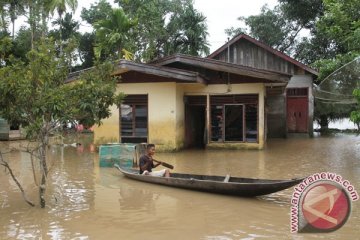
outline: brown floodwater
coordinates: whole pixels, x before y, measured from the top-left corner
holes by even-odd
[[[46,208],[31,207],[24,202],[17,188],[4,169],[0,167],[0,239],[212,239],[358,239],[360,226],[360,201],[353,202],[351,214],[345,225],[335,232],[319,234],[290,234],[290,213],[292,189],[257,198],[245,198],[190,191],[134,181],[126,178],[114,168],[99,168],[98,153],[91,151],[92,146],[87,138],[82,136],[83,145],[78,147],[68,146],[53,146],[48,150],[51,161],[51,169],[48,179]],[[349,180],[360,193],[360,136],[352,135],[338,134],[329,137],[270,139],[264,151],[246,150],[186,150],[174,153],[156,153],[157,159],[169,162],[176,167],[173,171],[201,174],[222,175],[229,173],[233,176],[239,176],[257,178],[282,179],[305,176],[324,171],[334,172]],[[34,183],[29,155],[17,150],[5,155],[26,191],[30,199],[38,204],[36,187]],[[25,142],[0,142],[0,151],[7,151],[12,148],[25,145]]]

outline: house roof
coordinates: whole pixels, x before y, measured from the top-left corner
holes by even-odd
[[[208,58],[204,58],[186,55],[180,54],[169,56],[152,62],[152,64],[164,66],[164,65],[168,65],[176,63],[180,63],[197,67],[202,68],[209,69],[215,71],[224,72],[249,77],[253,79],[262,79],[267,82],[288,82],[291,76],[290,74],[280,73],[266,70],[258,69],[253,68],[231,63],[226,62]]]
[[[120,60],[115,69],[114,75],[123,74],[123,73],[132,71],[139,72],[145,74],[158,76],[173,79],[178,81],[195,83],[196,82],[200,83],[204,83],[204,81],[197,72],[194,72],[180,69],[176,69],[168,67],[151,65],[150,64],[136,63],[131,61],[125,60]]]
[[[245,34],[239,34],[232,39],[227,43],[226,43],[207,57],[211,59],[215,57],[222,52],[227,49],[228,45],[232,45],[233,44],[241,39],[244,39],[251,42],[256,45],[268,51],[285,60],[291,63],[308,72],[317,76],[318,72],[315,70],[298,61],[283,53],[277,50],[276,50],[265,44]]]
[[[158,66],[140,63],[136,63],[131,61],[125,60],[120,60],[115,66],[114,70],[113,75],[119,75],[126,76],[130,79],[134,79],[134,72],[138,73],[136,77],[147,75],[149,80],[154,79],[152,76],[156,76],[157,81],[166,81],[171,80],[179,82],[198,83],[204,83],[204,80],[200,77],[198,73],[190,71],[171,68],[162,66]],[[76,72],[70,74],[66,82],[70,82],[76,80],[82,72],[92,69],[91,68]],[[146,78],[141,78],[142,82]]]

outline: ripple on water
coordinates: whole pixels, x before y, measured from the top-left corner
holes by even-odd
[[[243,198],[196,192],[137,182],[127,179],[114,169],[108,168],[99,168],[98,155],[84,151],[80,153],[74,148],[55,148],[49,153],[54,164],[50,174],[47,192],[48,200],[46,209],[32,208],[25,204],[18,191],[5,175],[0,175],[1,188],[0,193],[0,239],[142,239],[146,238],[167,239],[319,239],[357,239],[360,226],[360,213],[358,201],[354,203],[351,216],[347,223],[336,232],[327,234],[290,234],[290,204],[292,189],[256,198]],[[310,139],[270,139],[265,150],[259,151],[236,150],[226,151],[189,150],[173,153],[157,153],[157,158],[176,166],[172,171],[214,175],[224,175],[230,172],[232,176],[273,179],[285,179],[306,176],[322,171],[331,171],[339,173],[351,182],[359,192],[360,156],[359,137],[338,135],[333,137],[317,137]],[[26,155],[12,154],[13,165],[21,172],[21,181],[26,183],[32,181],[30,160]],[[32,200],[36,199],[36,190],[32,185],[25,185],[26,190],[33,190],[35,194],[29,194]],[[140,225],[143,231],[139,231]]]

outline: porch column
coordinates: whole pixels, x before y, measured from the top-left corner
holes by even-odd
[[[210,111],[211,107],[210,106],[210,97],[208,93],[206,96],[206,145],[209,144],[210,140]]]

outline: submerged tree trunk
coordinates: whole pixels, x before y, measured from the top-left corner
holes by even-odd
[[[327,116],[326,115],[322,115],[321,114],[319,123],[320,127],[320,129],[323,133],[323,131],[327,131],[328,130],[329,120]]]
[[[39,192],[40,204],[41,208],[45,208],[46,204],[45,196],[46,188],[46,183],[48,172],[48,170],[46,158],[47,154],[48,141],[49,135],[48,137],[49,132],[47,128],[48,128],[48,124],[45,124],[41,138],[40,137],[41,144],[39,148],[39,157],[40,165],[41,179],[39,187]]]
[[[41,208],[45,208],[46,204],[45,196],[46,188],[46,177],[44,173],[42,173],[41,182],[41,184],[39,186],[39,190],[40,204]]]

